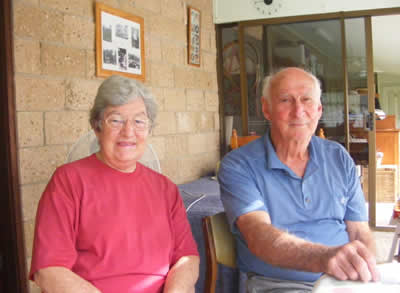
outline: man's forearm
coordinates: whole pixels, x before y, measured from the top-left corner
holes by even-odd
[[[196,282],[198,278],[199,270],[199,256],[184,256],[179,259],[172,267],[169,272],[164,286],[164,293],[194,293],[194,287]]]
[[[34,278],[36,283],[44,292],[49,293],[102,293],[90,283],[68,269],[64,267],[47,267],[36,272]]]
[[[253,231],[253,236],[250,236],[249,242],[249,249],[257,256],[264,261],[272,265],[285,268],[292,269],[314,272],[323,272],[325,264],[322,261],[327,254],[333,253],[334,248],[332,248],[319,244],[308,242],[286,232],[280,230],[271,225],[267,225],[260,231]]]
[[[251,252],[265,262],[275,266],[292,269],[314,272],[319,272],[323,271],[324,263],[322,263],[322,256],[326,256],[332,248],[322,245],[306,241],[279,229],[270,224],[270,219],[268,214],[264,212],[259,211],[239,217],[236,223],[238,227],[245,239]]]
[[[366,228],[359,222],[351,222],[347,224],[350,242],[344,245],[332,247],[306,241],[288,233],[278,229],[270,224],[269,214],[262,212],[253,212],[246,215],[239,217],[236,223],[238,227],[245,239],[251,252],[264,261],[272,265],[289,269],[293,269],[312,272],[323,272],[332,275],[341,280],[361,280],[365,281],[376,280],[379,278],[376,269],[376,263],[374,255],[371,251],[374,246],[374,240],[370,236],[368,225]]]

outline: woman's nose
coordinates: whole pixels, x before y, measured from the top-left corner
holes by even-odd
[[[124,124],[121,130],[121,133],[125,135],[129,135],[130,136],[135,134],[135,126],[133,120],[128,119]]]

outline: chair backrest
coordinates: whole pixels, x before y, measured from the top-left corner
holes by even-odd
[[[244,145],[260,137],[260,136],[255,135],[243,136],[238,136],[237,133],[236,129],[233,129],[232,132],[230,145],[231,147],[231,149],[235,149]]]
[[[218,263],[232,268],[236,268],[236,250],[235,241],[232,233],[231,233],[225,212],[222,212],[217,214],[203,218],[203,228],[205,243],[207,265],[206,270],[205,293],[215,293],[215,290],[218,273]]]

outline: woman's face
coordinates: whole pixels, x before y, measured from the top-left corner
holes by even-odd
[[[140,97],[126,104],[119,106],[110,106],[105,109],[103,118],[101,131],[95,131],[99,141],[100,149],[98,154],[101,160],[111,167],[124,172],[131,172],[135,170],[136,166],[136,162],[140,159],[144,152],[146,147],[149,130],[149,122],[144,102]]]

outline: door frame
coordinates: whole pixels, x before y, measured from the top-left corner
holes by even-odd
[[[12,0],[2,0],[0,6],[0,46],[3,48],[0,51],[0,121],[0,165],[2,176],[0,176],[0,222],[2,226],[0,235],[0,256],[2,259],[2,269],[0,269],[3,279],[0,289],[4,292],[10,292],[23,293],[28,292],[27,285],[26,261],[25,252],[25,243],[22,225],[23,225],[19,187],[18,163],[16,133],[16,117],[15,96],[14,73],[13,38],[12,19]]]
[[[400,7],[386,8],[344,12],[338,12],[308,15],[282,17],[254,20],[242,21],[238,22],[238,30],[240,50],[240,60],[244,60],[244,30],[249,27],[260,25],[271,25],[289,23],[295,23],[309,21],[316,21],[336,19],[342,21],[342,31],[344,28],[344,20],[351,18],[364,18],[365,24],[367,61],[368,89],[368,110],[371,114],[374,113],[374,90],[373,56],[372,47],[372,32],[371,17],[377,16],[392,15],[400,14]],[[369,225],[376,231],[394,231],[394,227],[382,227],[376,225],[376,169],[375,152],[376,154],[375,120],[373,119],[372,129],[368,131],[369,153],[369,177],[368,186],[369,194],[374,195],[369,198]],[[241,105],[242,109],[241,117],[242,125],[242,135],[249,135],[248,130],[248,116],[247,118],[248,101],[246,71],[245,62],[240,62]],[[346,134],[346,143],[348,146],[348,139],[349,131]],[[218,24],[217,29],[221,29]],[[224,99],[221,95],[219,99]],[[348,122],[346,126],[348,129]]]

